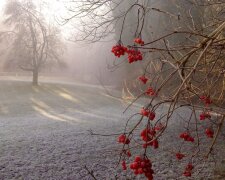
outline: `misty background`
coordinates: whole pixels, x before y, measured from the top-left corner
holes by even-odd
[[[63,2],[54,0],[56,1],[35,1],[36,8],[41,12],[47,24],[52,24],[59,29],[63,43],[61,44],[63,51],[62,61],[64,62],[63,66],[59,66],[56,64],[44,67],[40,71],[40,76],[45,76],[67,78],[71,80],[94,84],[108,85],[117,87],[121,87],[128,83],[131,86],[135,86],[135,78],[143,72],[144,68],[147,63],[140,63],[138,62],[129,66],[125,61],[125,59],[120,58],[118,62],[111,52],[111,47],[118,42],[118,38],[122,28],[122,18],[112,22],[110,25],[106,24],[99,27],[96,32],[100,34],[95,37],[88,36],[86,39],[84,38],[94,26],[91,26],[94,17],[92,15],[82,18],[78,16],[72,18],[68,21],[64,20],[72,16],[76,12],[80,10],[76,8],[76,2],[72,3],[64,1]],[[145,26],[143,34],[143,39],[150,41],[168,32],[169,26],[173,26],[174,29],[181,24],[177,23],[177,19],[173,20],[170,16],[162,16],[159,12],[151,11],[148,15],[145,21]],[[23,70],[19,67],[19,63],[13,66],[11,64],[13,57],[9,58],[12,47],[9,42],[11,37],[8,39],[1,38],[1,61],[0,65],[1,75],[15,75],[20,76],[29,75],[32,73]],[[136,1],[132,0],[130,1],[122,1],[118,7],[113,9],[114,4],[107,4],[96,10],[100,13],[106,12],[113,8],[105,17],[106,18],[96,23],[102,24],[119,16],[124,13],[131,4]],[[168,11],[175,15],[185,13],[181,11],[191,4],[187,1],[180,2],[180,6],[177,5],[177,9],[175,8],[171,9],[171,1],[159,1],[152,0],[150,1],[143,1],[143,4]],[[138,21],[132,17],[137,15],[137,9],[134,9],[129,12],[126,19],[125,30],[123,33],[122,40],[124,44],[131,44],[135,34],[134,30]],[[7,15],[4,15],[6,1],[1,0],[1,31],[11,31],[10,27],[6,26],[3,22]],[[145,56],[145,59],[155,58],[153,54]],[[71,8],[76,9],[77,10],[71,13]],[[114,3],[117,3],[121,2],[119,0]]]

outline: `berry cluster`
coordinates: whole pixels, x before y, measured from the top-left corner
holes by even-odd
[[[211,101],[210,97],[205,96],[201,96],[200,99],[206,106],[210,105],[212,103],[212,99]]]
[[[154,92],[153,88],[149,87],[146,91],[145,93],[150,96],[154,96],[155,94],[155,90]]]
[[[143,144],[143,148],[147,148],[148,146],[152,146],[156,149],[158,148],[159,144],[158,145],[158,141],[159,140],[155,139],[154,138],[156,134],[156,133],[155,129],[145,128],[147,129],[142,130],[140,135],[142,139],[145,143]]]
[[[187,177],[191,177],[193,168],[194,168],[192,164],[190,162],[186,167],[184,172],[183,175]]]
[[[211,118],[211,114],[210,116],[209,112],[202,112],[200,115],[200,120],[205,120],[206,118],[210,119]]]
[[[126,51],[127,53],[127,48],[123,46],[120,44],[113,46],[111,52],[114,53],[115,56],[118,57],[125,55]]]
[[[143,59],[142,54],[139,50],[132,48],[133,49],[129,49],[127,50],[128,56],[128,62],[131,63],[138,61],[141,61]]]
[[[205,131],[206,136],[209,138],[213,138],[214,134],[214,132],[211,128],[207,128]]]
[[[180,138],[184,139],[184,141],[194,142],[194,138],[192,136],[191,137],[189,133],[185,132],[184,132],[180,134]]]
[[[141,156],[136,156],[134,160],[130,165],[130,169],[132,169],[133,170],[135,175],[142,174],[143,174],[149,179],[147,180],[152,180],[153,178],[154,171],[152,169],[152,165],[151,161],[147,158],[146,157],[144,158],[139,157]]]
[[[125,134],[123,134],[118,137],[118,142],[124,144],[129,144],[130,142],[129,138],[127,138]]]
[[[135,38],[134,41],[136,44],[144,45],[144,41],[140,38]]]
[[[144,116],[148,117],[150,121],[151,120],[154,120],[155,118],[155,112],[153,112],[147,109],[143,108],[142,108],[140,112],[141,115]]]
[[[179,152],[177,153],[176,154],[176,158],[179,160],[183,159],[185,156],[185,155]]]
[[[139,79],[143,84],[146,84],[148,80],[148,78],[147,78],[143,75],[144,76],[140,76]]]

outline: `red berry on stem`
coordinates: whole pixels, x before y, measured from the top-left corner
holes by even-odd
[[[155,95],[155,91],[150,87],[146,90],[146,94],[150,96],[154,96]]]
[[[182,174],[187,177],[191,177],[191,172],[187,171],[186,171]]]
[[[153,140],[152,144],[153,142],[153,146],[156,150],[159,146],[158,141],[156,140],[157,139]]]
[[[214,135],[214,131],[212,129],[208,128],[205,130],[205,134],[206,134],[208,138],[213,138]]]
[[[139,79],[143,84],[146,84],[148,80],[148,78],[143,75],[144,76],[140,76]]]
[[[185,170],[188,171],[192,171],[194,167],[190,162],[186,167]]]
[[[144,108],[142,108],[140,113],[143,117],[144,116],[148,117],[149,115],[149,110],[148,110]]]
[[[125,136],[127,135],[123,134],[118,137],[118,142],[124,144],[129,144],[130,142],[130,140]]]
[[[149,115],[149,120],[154,120],[155,116],[155,113],[154,112],[150,112]]]
[[[136,156],[134,161],[137,162],[141,161],[141,157],[140,156]]]
[[[136,44],[144,45],[144,41],[140,38],[135,38],[134,41]]]
[[[185,157],[185,155],[181,153],[176,153],[176,157],[179,161],[180,160]]]
[[[138,171],[139,174],[143,174],[143,169],[141,168],[139,168]]]
[[[127,154],[128,155],[126,156],[131,157],[131,153],[128,149]]]

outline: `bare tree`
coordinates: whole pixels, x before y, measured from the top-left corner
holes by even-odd
[[[43,15],[37,9],[34,3],[30,0],[26,0],[22,1],[13,0],[6,3],[5,13],[6,17],[4,23],[12,29],[9,31],[0,32],[2,37],[10,36],[11,47],[8,64],[13,64],[20,67],[22,70],[29,71],[33,72],[33,85],[38,85],[38,77],[40,70],[45,67],[52,66],[52,63],[62,63],[61,59],[63,52],[63,46],[60,34],[60,31],[56,27],[49,23],[47,23]]]

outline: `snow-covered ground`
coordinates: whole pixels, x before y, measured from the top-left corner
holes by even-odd
[[[44,82],[38,87],[31,87],[30,82],[24,81],[10,80],[0,80],[0,180],[18,179],[25,180],[37,179],[46,180],[83,180],[92,178],[87,172],[84,167],[85,166],[94,171],[95,176],[99,179],[115,179],[115,175],[118,174],[119,179],[125,179],[132,178],[132,175],[121,172],[120,168],[116,168],[118,160],[118,154],[121,147],[116,142],[117,136],[91,136],[88,130],[92,129],[94,131],[101,134],[110,134],[123,132],[123,126],[130,115],[138,111],[140,107],[138,104],[129,109],[127,113],[123,114],[124,110],[128,104],[116,98],[109,96],[102,87],[79,84],[53,83]],[[178,143],[173,140],[174,129],[165,137],[165,143],[162,143],[160,153],[152,152],[152,159],[156,174],[154,179],[182,179],[179,165],[172,160],[170,162],[171,152],[167,150],[171,145],[175,147]],[[212,164],[210,164],[210,168],[202,171],[198,177],[212,177],[213,173]],[[181,112],[181,116],[185,115],[185,112]],[[141,176],[135,179],[143,179]]]

